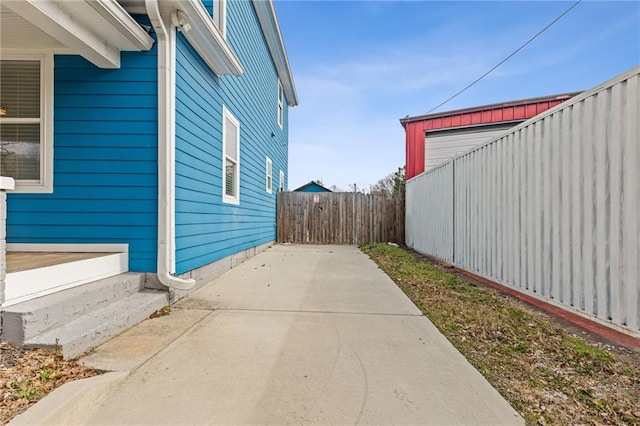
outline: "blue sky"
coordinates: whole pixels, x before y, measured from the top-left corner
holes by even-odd
[[[570,6],[572,2],[550,1],[539,2],[329,1],[275,0],[275,6],[301,104],[289,110],[289,188],[293,189],[311,180],[322,179],[325,185],[347,189],[351,183],[366,188],[404,164],[404,131],[398,121],[402,116],[423,114],[477,78],[516,49]],[[443,111],[503,101],[588,89],[640,63],[640,1],[608,2],[584,1],[531,44],[483,80],[438,111]]]

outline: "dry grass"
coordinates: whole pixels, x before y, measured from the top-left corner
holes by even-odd
[[[520,413],[528,424],[602,424],[623,425],[640,424],[640,354],[625,348],[599,343],[553,318],[493,289],[475,285],[450,273],[445,272],[409,251],[384,244],[373,244],[362,247],[364,251],[388,274],[451,342]]]
[[[0,342],[0,424],[5,424],[18,414],[22,413],[44,396],[68,381],[91,377],[100,373],[81,365],[73,360],[64,360],[61,355],[48,350],[19,348],[4,342]]]

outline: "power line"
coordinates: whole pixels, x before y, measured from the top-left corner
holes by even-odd
[[[524,48],[568,13],[579,4],[583,0],[578,0],[574,3],[560,15],[551,22],[517,49],[481,76],[446,100],[425,113],[427,114],[437,109],[451,101],[480,81]]]

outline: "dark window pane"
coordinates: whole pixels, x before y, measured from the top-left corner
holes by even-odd
[[[236,165],[232,162],[226,159],[225,170],[225,194],[232,197],[236,196],[235,191],[235,187]]]
[[[34,180],[40,180],[40,124],[0,124],[0,175],[11,177],[15,179]]]

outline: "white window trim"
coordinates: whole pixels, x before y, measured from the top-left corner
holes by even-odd
[[[239,205],[240,201],[240,123],[227,108],[223,105],[222,130],[222,199],[223,203]],[[237,128],[236,160],[236,171],[237,171],[234,184],[234,190],[235,196],[230,196],[226,195],[226,162],[227,158],[226,151],[226,142],[225,119],[229,119]]]
[[[273,181],[273,175],[272,171],[273,169],[272,165],[272,161],[267,155],[266,159],[265,170],[265,178],[266,192],[270,194],[272,193]]]
[[[285,190],[285,176],[283,171],[281,169],[279,172],[279,185],[278,190],[282,192]]]
[[[213,5],[213,19],[216,26],[220,32],[224,40],[226,40],[226,12],[227,0],[214,0]]]
[[[14,193],[53,193],[53,126],[54,122],[53,115],[53,88],[54,84],[53,67],[53,52],[21,53],[6,51],[2,51],[2,60],[40,60],[40,75],[41,79],[40,84],[40,129],[40,180],[15,180],[15,188]],[[0,118],[0,123],[15,123],[24,119],[14,119]]]
[[[277,100],[277,121],[280,128],[283,129],[284,125],[284,90],[280,79],[278,79]]]

